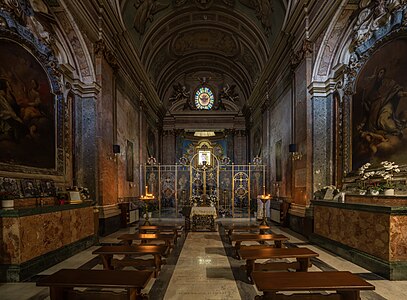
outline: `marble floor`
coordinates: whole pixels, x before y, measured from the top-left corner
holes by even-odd
[[[149,299],[155,300],[162,299],[170,300],[181,299],[205,300],[220,299],[252,299],[259,294],[254,285],[249,283],[241,266],[244,262],[234,258],[233,250],[227,239],[222,224],[240,223],[247,224],[249,219],[219,219],[217,232],[195,232],[183,233],[176,246],[167,259],[158,277],[151,280],[143,292],[149,295]],[[362,300],[369,300],[392,299],[396,300],[407,299],[407,281],[388,281],[340,257],[309,243],[305,238],[285,228],[273,225],[271,229],[274,233],[282,233],[289,237],[288,247],[307,247],[317,252],[320,256],[312,261],[313,265],[309,271],[322,271],[347,270],[360,276],[375,286],[375,291],[361,291]],[[62,268],[102,269],[99,259],[91,253],[99,246],[94,246],[36,275],[28,281],[20,283],[0,283],[0,299],[5,300],[50,299],[48,288],[36,286],[35,281],[42,276],[48,275]],[[117,236],[129,232],[134,232],[134,228],[130,227],[119,231],[109,236],[100,238],[100,244],[118,244]],[[162,219],[155,221],[167,224],[176,222],[182,224],[182,219]]]

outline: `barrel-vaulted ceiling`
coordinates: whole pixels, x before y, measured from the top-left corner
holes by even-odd
[[[122,5],[123,18],[127,28],[139,53],[141,60],[153,83],[161,100],[166,105],[171,94],[174,84],[184,84],[193,77],[201,76],[200,80],[216,79],[224,84],[235,85],[239,95],[240,106],[244,105],[249,96],[269,57],[273,43],[281,28],[285,15],[286,5],[284,0],[127,0]]]

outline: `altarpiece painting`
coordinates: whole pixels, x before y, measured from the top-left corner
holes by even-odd
[[[407,146],[407,71],[407,38],[397,38],[386,43],[372,54],[360,72],[356,84],[356,92],[353,97],[352,108],[352,169],[355,170],[365,163],[369,162],[376,165],[383,161],[393,161],[399,164],[407,164],[407,154],[405,150]]]
[[[8,39],[2,38],[0,42],[0,89],[0,163],[19,165],[36,168],[55,169],[56,165],[55,144],[55,97],[51,92],[50,82],[44,69],[32,54],[21,45]]]

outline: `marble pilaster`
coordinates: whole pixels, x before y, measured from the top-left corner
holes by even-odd
[[[333,169],[332,144],[333,137],[332,132],[332,95],[325,97],[312,97],[313,117],[313,150],[313,184],[314,182],[313,190],[315,191],[323,187],[331,184],[330,179],[332,176]]]
[[[77,96],[74,102],[75,141],[74,144],[75,157],[74,177],[76,180],[73,185],[88,187],[92,199],[96,199],[97,192],[98,188],[97,177],[98,172],[97,159],[96,128],[97,128],[96,117],[96,98],[81,98]]]

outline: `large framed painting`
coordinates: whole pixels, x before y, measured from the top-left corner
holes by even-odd
[[[133,144],[131,141],[127,140],[126,147],[126,180],[129,181],[133,182],[134,180],[134,149]]]
[[[356,91],[352,101],[352,169],[355,170],[368,161],[374,165],[384,161],[393,161],[399,164],[407,164],[407,71],[407,38],[400,37],[389,41],[373,53],[360,71],[356,84]]]
[[[51,89],[50,80],[42,64],[22,45],[6,38],[0,38],[0,93],[0,163],[6,164],[45,169],[56,169],[55,102],[56,98]]]

